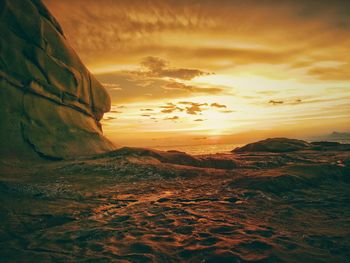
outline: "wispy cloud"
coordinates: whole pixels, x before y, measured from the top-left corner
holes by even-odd
[[[149,56],[145,58],[141,61],[141,64],[144,68],[144,70],[132,72],[130,73],[140,74],[151,77],[156,77],[160,78],[165,77],[180,79],[185,80],[190,80],[198,76],[206,75],[210,74],[197,69],[179,68],[172,68],[168,66],[169,63],[163,59],[156,57]]]
[[[180,112],[184,111],[184,109],[179,107],[172,103],[168,103],[165,105],[159,107],[162,108],[161,112],[164,113],[171,113],[175,111],[180,111]]]
[[[315,66],[310,68],[307,72],[309,75],[314,76],[322,80],[328,80],[343,81],[350,80],[350,73],[349,75],[350,69],[350,63],[343,63],[343,64],[333,67],[327,67]]]
[[[172,79],[164,79],[160,77],[159,78],[148,76],[135,70],[133,73],[124,71],[117,71],[119,72],[114,72],[96,75],[97,79],[104,83],[115,83],[120,90],[118,88],[118,92],[111,92],[110,94],[114,103],[120,102],[121,103],[127,103],[133,101],[144,101],[157,100],[167,98],[171,99],[178,98],[192,97],[193,95],[204,94],[217,95],[230,94],[232,88],[206,84],[208,85],[192,85]]]
[[[195,93],[212,94],[217,94],[223,92],[223,90],[222,88],[212,87],[208,88],[195,86],[191,85],[187,85],[183,83],[172,81],[174,82],[168,82],[168,83],[164,85],[164,89],[169,90],[180,90],[187,91],[191,93]]]
[[[106,89],[111,91],[116,90],[122,90],[122,89],[119,84],[109,83],[102,83],[102,84]]]

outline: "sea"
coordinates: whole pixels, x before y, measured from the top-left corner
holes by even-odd
[[[164,151],[175,150],[188,153],[188,154],[195,155],[215,154],[218,153],[229,153],[236,148],[244,146],[245,144],[229,143],[231,144],[210,144],[188,145],[184,145],[162,146],[150,146],[146,148],[150,148],[159,150]],[[337,142],[344,144],[350,144],[350,140],[344,139],[332,139],[334,140],[329,140],[327,141]],[[327,140],[309,140],[305,140],[309,142],[316,141],[325,141]]]
[[[164,146],[151,146],[147,148],[150,148],[160,150],[162,151],[175,150],[188,153],[188,154],[195,155],[213,154],[220,153],[227,153],[231,152],[235,148],[243,146],[245,144],[201,144],[199,145],[186,145]]]

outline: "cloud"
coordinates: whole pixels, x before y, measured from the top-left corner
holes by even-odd
[[[186,105],[190,105],[189,107],[185,107],[186,112],[187,114],[196,115],[204,110],[204,109],[200,107],[204,106],[208,106],[208,104],[206,103],[199,103],[184,101],[178,103],[181,104]]]
[[[102,83],[102,84],[106,89],[111,91],[116,90],[122,90],[122,89],[119,84],[109,83]]]
[[[181,113],[184,109],[179,107],[172,103],[168,103],[165,105],[159,107],[162,108],[161,112],[164,113],[171,113],[175,111],[180,111]]]
[[[179,119],[179,117],[178,116],[174,116],[172,117],[168,117],[164,118],[164,120],[168,120],[175,121]]]
[[[296,99],[291,103],[294,104],[299,104],[303,102],[301,99]]]
[[[274,95],[280,92],[281,91],[271,90],[266,90],[262,91],[257,91],[258,94],[267,95]]]
[[[107,116],[103,118],[103,121],[111,121],[116,119],[116,118],[111,116]]]
[[[178,104],[189,105],[204,106],[208,106],[208,103],[199,103],[187,101],[181,101],[179,102],[178,103]]]
[[[243,105],[241,116],[245,116],[247,106],[253,111],[261,105],[262,111],[257,113],[257,125],[265,119],[279,118],[283,122],[279,115],[296,116],[300,111],[317,110],[319,115],[332,116],[329,112],[317,106],[328,104],[338,109],[339,101],[329,101],[337,95],[339,100],[343,100],[345,91],[330,92],[323,97],[319,96],[326,87],[346,87],[350,78],[349,69],[350,53],[350,0],[309,0],[305,1],[285,0],[281,1],[269,0],[224,0],[220,1],[186,0],[119,1],[107,0],[43,0],[61,24],[67,40],[92,72],[98,74],[96,79],[110,87],[112,103],[136,103],[140,105],[159,105],[160,101],[199,100],[210,103],[206,106],[176,103],[175,108],[155,108],[154,114],[161,120],[169,115],[191,115],[184,118],[184,129],[187,118],[193,124],[193,119],[202,118],[208,119],[220,114],[228,114],[226,119],[231,119],[230,108],[234,105]],[[242,94],[258,96],[249,101],[237,96],[229,102],[229,97],[223,97],[232,90],[212,83],[216,78],[219,83],[232,84]],[[271,79],[288,79],[285,84],[274,85],[249,79],[251,74]],[[215,102],[227,103],[228,108],[219,108],[208,106]],[[224,75],[232,77],[232,82],[223,78],[219,79]],[[218,76],[204,76],[210,72],[215,72]],[[253,122],[248,115],[243,121]],[[335,62],[334,66],[324,63],[328,61]],[[138,121],[140,114],[150,112],[138,112],[136,117]],[[287,92],[292,86],[297,91]],[[113,89],[107,84],[116,84]],[[277,110],[283,107],[283,114]]]
[[[267,103],[274,105],[280,105],[284,103],[284,101],[278,100],[271,100]]]
[[[125,109],[126,107],[122,105],[112,105],[111,108],[112,109],[108,112],[115,113],[121,113],[123,112],[119,110],[121,109]]]
[[[124,88],[116,92],[109,92],[113,103],[125,103],[166,99],[170,99],[190,97],[194,94],[208,94],[212,95],[221,94],[229,94],[232,90],[231,88],[223,87],[219,87],[208,85],[205,86],[187,85],[177,81],[146,76],[123,71],[117,71],[119,72],[114,72],[96,75],[96,78],[103,83],[114,83]]]
[[[209,106],[218,110],[219,112],[224,113],[230,113],[234,111],[227,109],[227,106],[222,104],[216,103],[200,103],[188,101],[180,101],[176,103],[174,103],[170,102],[165,105],[159,106],[162,110],[160,112],[166,114],[176,112],[176,111],[181,112],[185,111],[186,114],[193,115],[198,115],[202,113],[203,111],[211,109],[209,107]]]
[[[333,67],[324,67],[318,66],[312,67],[306,72],[310,75],[318,78],[322,80],[326,80],[343,81],[350,80],[350,73],[349,75],[350,69],[350,63],[342,63],[344,64]]]
[[[62,25],[66,37],[88,66],[137,64],[140,58],[147,57],[143,62],[147,70],[155,76],[185,79],[190,79],[203,73],[198,67],[203,68],[210,72],[216,68],[231,68],[236,65],[263,63],[268,64],[287,64],[301,67],[316,65],[320,61],[328,60],[349,61],[350,55],[348,51],[350,40],[350,2],[345,0],[330,0],[302,1],[289,0],[279,1],[244,1],[240,0],[224,1],[186,1],[156,0],[152,1],[70,0],[43,0],[50,10]],[[186,68],[170,68],[164,60],[157,58],[160,54],[177,63],[186,66]],[[330,74],[331,78],[338,77],[335,71],[335,75]],[[343,79],[347,74],[341,74]]]
[[[165,85],[164,84],[164,89],[169,90],[182,90],[187,91],[193,93],[200,93],[215,94],[223,92],[223,89],[214,87],[208,88],[204,88],[191,85],[187,85],[183,83],[176,82],[174,81],[175,82],[170,82]]]
[[[187,114],[197,115],[197,114],[202,112],[202,109],[198,106],[194,105],[190,107],[186,107],[186,110]]]
[[[217,103],[213,103],[209,106],[219,108],[227,108],[227,106],[222,104]]]
[[[163,113],[170,113],[174,112],[177,108],[168,108],[170,109],[164,109],[160,111]]]
[[[144,69],[139,71],[130,71],[131,74],[144,75],[144,76],[160,78],[166,77],[184,80],[190,80],[198,76],[209,75],[210,74],[197,69],[179,68],[171,68],[168,66],[169,62],[157,57],[147,56],[140,62]]]
[[[277,105],[297,105],[303,103],[309,103],[313,101],[313,100],[304,101],[301,99],[297,98],[297,99],[279,100],[271,100],[267,103],[274,105],[274,106]]]

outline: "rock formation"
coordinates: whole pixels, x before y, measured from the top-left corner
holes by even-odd
[[[308,149],[311,145],[308,143],[304,141],[295,139],[283,138],[268,138],[268,139],[248,144],[242,147],[237,148],[232,151],[235,152],[277,152],[275,153],[288,152]]]
[[[302,140],[285,138],[269,138],[264,140],[248,144],[244,146],[235,149],[230,152],[236,153],[257,152],[263,152],[280,153],[298,151],[306,150],[321,151],[350,151],[350,144],[346,144],[335,142],[322,141],[314,142],[310,143]]]
[[[82,63],[77,55],[67,42],[60,26],[40,0],[23,0],[19,1],[7,0],[0,0],[0,25],[1,29],[0,48],[0,158],[34,159],[38,156],[59,159],[79,155],[86,155],[108,151],[115,148],[103,135],[99,121],[110,108],[110,98],[106,91]]]

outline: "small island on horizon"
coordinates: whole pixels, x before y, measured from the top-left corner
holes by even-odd
[[[306,48],[295,56],[272,45],[274,52],[249,42],[259,43],[271,41],[265,34],[256,39],[248,39],[259,20],[267,32],[284,35],[274,23],[265,23],[267,15],[291,29],[302,20],[309,31],[339,18],[332,15],[342,13],[343,0],[329,7],[325,0],[317,4],[287,1],[283,3],[224,1],[219,5],[215,1],[191,2],[153,1],[150,9],[138,1],[124,2],[94,1],[4,0],[0,4],[1,29],[0,56],[0,254],[1,262],[284,262],[348,262],[350,257],[350,193],[350,134],[348,125],[349,109],[344,100],[350,98],[342,83],[336,88],[332,86],[334,78],[343,78],[331,70],[343,63],[323,60],[319,64],[333,73],[323,86],[307,78],[297,84],[287,79],[283,82],[283,70],[305,77],[299,70],[307,68],[306,74],[326,78],[327,74],[310,62],[317,53]],[[189,39],[182,49],[175,48],[173,41],[181,43],[184,36]],[[316,14],[305,17],[315,8],[328,19],[319,19]],[[245,72],[264,73],[266,78],[245,76]],[[174,61],[174,66],[159,56],[165,54]],[[120,57],[114,58],[115,46],[119,47]],[[289,69],[281,57],[291,59]],[[229,55],[236,59],[233,67],[228,60]],[[283,15],[271,13],[277,6]],[[233,13],[241,22],[230,20]],[[77,55],[76,48],[82,51],[83,59]],[[183,68],[180,63],[188,62],[189,68]],[[290,96],[286,96],[276,89],[285,90]],[[111,46],[108,36],[117,41]],[[284,45],[294,49],[295,42]],[[250,14],[244,20],[239,13]],[[238,39],[231,39],[231,29]],[[295,36],[306,33],[290,31]],[[99,57],[106,59],[106,65],[100,61]],[[235,26],[227,30],[228,22]],[[322,94],[315,98],[315,90]]]

